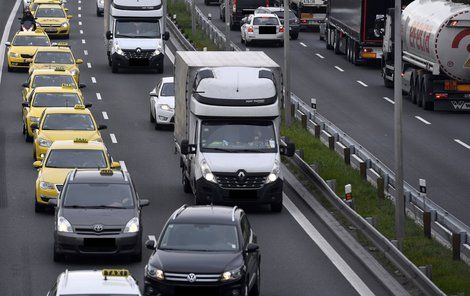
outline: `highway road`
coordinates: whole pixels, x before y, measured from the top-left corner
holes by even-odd
[[[310,104],[310,98],[317,98],[317,111],[353,138],[394,171],[394,148],[393,90],[384,87],[379,68],[372,66],[355,66],[347,62],[345,56],[339,56],[326,49],[325,42],[319,40],[319,33],[301,32],[298,40],[291,40],[291,82],[292,92]],[[468,212],[470,201],[468,197],[470,174],[470,135],[467,128],[470,124],[469,114],[426,111],[412,104],[409,100],[405,100],[403,109],[404,141],[404,160],[405,180],[416,188],[418,187],[418,178],[427,179],[429,197],[466,224],[470,226],[470,216]],[[225,33],[225,26],[219,18],[219,6],[205,6],[202,0],[196,0],[199,8],[207,15],[211,13],[213,23]],[[283,48],[266,45],[252,45],[249,50],[263,50],[283,67]],[[247,48],[240,41],[240,31],[231,31],[231,40],[243,49]]]
[[[107,64],[103,43],[103,19],[95,16],[95,1],[69,0],[67,6],[74,17],[71,22],[73,29],[69,42],[76,57],[85,59],[81,69],[81,81],[89,86],[83,90],[87,102],[93,104],[92,110],[98,122],[108,125],[108,129],[102,132],[103,138],[115,160],[122,160],[134,179],[140,196],[151,200],[151,205],[143,210],[144,235],[158,235],[169,215],[184,203],[193,204],[192,196],[183,193],[177,157],[173,153],[173,135],[171,131],[156,131],[149,121],[149,110],[148,93],[162,75],[136,71],[113,75]],[[3,248],[0,254],[0,294],[7,296],[45,295],[59,273],[67,269],[97,269],[107,267],[128,267],[136,279],[142,282],[144,266],[150,251],[144,250],[144,260],[140,263],[132,263],[114,258],[75,259],[65,264],[54,263],[52,258],[53,248],[53,214],[35,214],[33,205],[34,183],[37,173],[32,167],[32,145],[24,141],[21,132],[21,83],[27,79],[27,73],[8,73],[4,64],[0,89],[0,226],[0,240]],[[263,208],[247,209],[251,222],[258,236],[262,253],[262,295],[269,295],[388,295],[387,291],[370,273],[292,192],[286,191],[290,198],[287,202],[288,209],[279,214],[274,214]],[[14,4],[13,0],[1,1],[0,20],[2,28],[8,27],[7,19]],[[165,75],[172,75],[173,68],[170,59],[165,59]],[[173,46],[169,45],[169,54],[175,51]],[[313,225],[319,233],[311,232]],[[323,252],[328,244],[330,252]]]

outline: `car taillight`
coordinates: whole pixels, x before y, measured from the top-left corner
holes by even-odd
[[[445,80],[444,89],[447,90],[453,90],[451,91],[457,90],[458,85],[457,81],[453,80]]]
[[[448,94],[446,93],[436,93],[435,96],[436,99],[446,99],[448,98]]]
[[[285,30],[284,31],[284,26],[279,26],[279,32],[284,32]]]
[[[307,20],[303,19],[301,19],[301,23],[307,23]]]
[[[254,32],[253,27],[254,26],[249,26],[247,30],[249,32]]]
[[[363,48],[363,52],[365,53],[369,53],[373,52],[373,49],[371,48]]]
[[[235,14],[237,7],[237,0],[233,0],[233,11]]]

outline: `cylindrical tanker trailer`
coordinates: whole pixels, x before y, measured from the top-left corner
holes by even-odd
[[[415,0],[402,11],[402,28],[403,92],[409,96],[412,102],[429,110],[462,111],[470,111],[470,6],[443,0]],[[385,28],[382,65],[384,81],[387,87],[393,87],[394,61],[394,49],[393,30],[394,10],[390,9],[387,14]]]

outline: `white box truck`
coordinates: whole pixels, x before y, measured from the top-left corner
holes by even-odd
[[[272,211],[278,212],[282,210],[282,198],[283,182],[280,170],[281,155],[293,156],[296,147],[292,144],[282,145],[280,141],[282,82],[281,68],[263,52],[186,52],[178,51],[175,60],[175,128],[174,133],[176,149],[180,156],[180,161],[184,191],[195,195],[196,204],[270,204]]]
[[[165,48],[164,41],[169,39],[169,32],[163,32],[163,9],[161,0],[108,0],[109,5],[105,12],[106,21],[105,22],[105,42],[109,65],[112,67],[112,72],[116,73],[122,68],[138,67],[143,68],[156,69],[158,73],[163,73],[164,65],[164,52]]]

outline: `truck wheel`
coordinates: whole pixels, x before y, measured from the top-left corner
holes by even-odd
[[[388,79],[384,77],[383,80],[384,80],[384,84],[386,88],[393,88],[394,86],[394,82],[389,80]]]
[[[352,55],[351,52],[352,54],[351,46],[352,42],[348,37],[346,40],[346,53],[347,61],[352,63]]]
[[[433,111],[434,109],[434,103],[433,98],[430,94],[432,90],[432,76],[428,74],[424,74],[426,75],[423,75],[423,84],[422,88],[423,88],[422,100],[422,105],[425,110],[428,110]]]
[[[331,30],[327,28],[326,31],[326,47],[328,50],[332,50],[333,48],[331,40]]]
[[[339,55],[341,53],[340,50],[340,46],[339,37],[340,39],[339,35],[340,35],[338,30],[335,30],[334,39],[333,47],[334,53]]]
[[[417,74],[416,70],[412,70],[412,72],[410,80],[410,91],[409,95],[412,103],[415,104],[417,103],[417,87],[416,89],[417,80],[416,78]]]
[[[184,193],[192,193],[192,190],[189,179],[185,176],[185,171],[183,168],[182,173],[182,179],[183,189]]]
[[[269,206],[271,206],[271,211],[274,212],[278,213],[282,211],[283,208],[282,201],[274,203],[273,203]]]
[[[422,107],[423,98],[424,92],[423,87],[422,78],[418,76],[418,80],[416,86],[416,98],[418,107]]]

